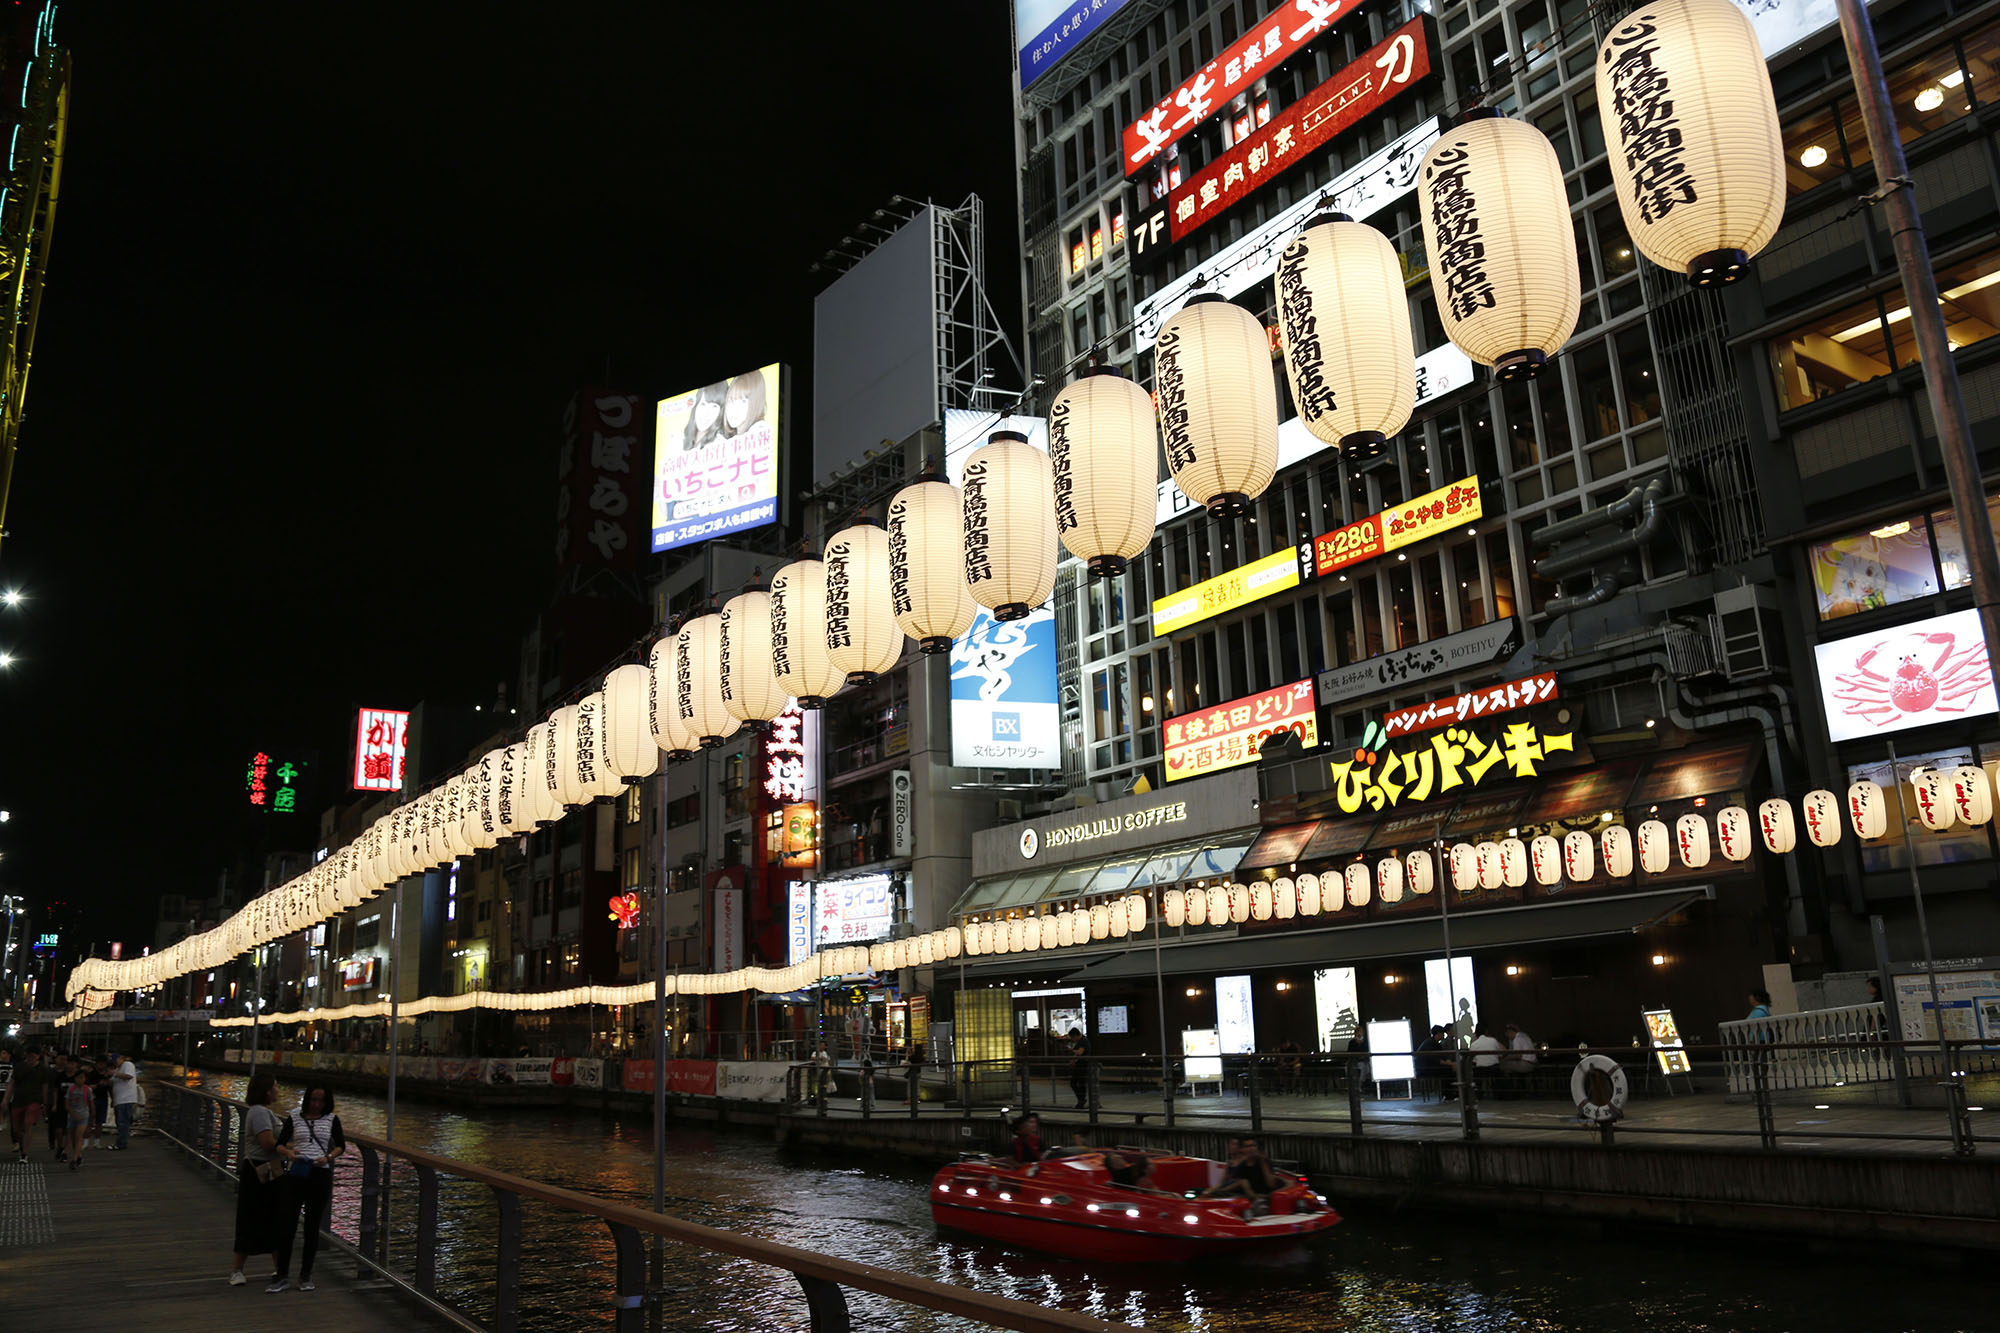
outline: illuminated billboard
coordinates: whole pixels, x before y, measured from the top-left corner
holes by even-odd
[[[650,548],[655,553],[706,539],[777,522],[784,399],[783,366],[773,364],[660,401],[657,409]]]
[[[1419,496],[1315,538],[1313,544],[1316,575],[1323,576],[1482,518],[1483,510],[1479,478],[1475,475]]]
[[[1297,586],[1300,581],[1300,555],[1288,549],[1155,600],[1152,604],[1153,634],[1158,637]]]
[[[1278,731],[1289,730],[1297,737],[1301,748],[1314,748],[1319,744],[1312,681],[1304,680],[1166,720],[1165,777],[1168,783],[1258,761],[1261,744]]]
[[[1020,621],[998,622],[981,608],[969,632],[953,644],[949,654],[951,701],[952,765],[962,767],[1052,769],[1061,767],[1057,683],[1057,639],[1053,605],[1045,604]]]
[[[1966,610],[1816,645],[1821,705],[1831,741],[1841,742],[1999,712],[1978,611]]]
[[[1127,0],[1015,0],[1015,43],[1019,57],[1020,87],[1025,90],[1052,70],[1072,49],[1125,4]]]
[[[400,791],[405,775],[409,712],[364,708],[358,712],[352,783],[353,789],[369,791]]]
[[[813,888],[813,948],[850,944],[887,938],[894,921],[893,880],[888,874],[874,874],[845,879],[820,881]]]

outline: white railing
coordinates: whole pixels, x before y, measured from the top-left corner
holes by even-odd
[[[1729,1093],[1753,1092],[1759,1066],[1768,1090],[1807,1089],[1890,1081],[1894,1075],[1888,1047],[1879,1044],[1861,1048],[1852,1043],[1880,1043],[1893,1040],[1883,1005],[1878,1002],[1726,1022],[1719,1026]]]

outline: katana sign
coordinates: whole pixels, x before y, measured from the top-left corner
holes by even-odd
[[[1315,748],[1319,742],[1311,681],[1304,680],[1166,720],[1165,779],[1170,782],[1258,761],[1261,744],[1278,731],[1289,730],[1297,737],[1302,748]]]
[[[1123,132],[1123,160],[1127,176],[1140,171],[1185,134],[1199,127],[1210,115],[1250,89],[1259,80],[1359,6],[1360,0],[1290,0],[1162,99]]]
[[[1432,679],[1485,667],[1512,655],[1522,644],[1517,622],[1509,618],[1323,672],[1315,676],[1319,705],[1328,706]]]
[[[1168,199],[1172,239],[1183,239],[1397,97],[1430,79],[1433,42],[1428,17],[1420,15],[1252,134],[1245,137],[1173,191]]]
[[[1483,516],[1479,478],[1474,475],[1313,539],[1315,574],[1322,576],[1415,543],[1433,535],[1473,522]]]
[[[1558,682],[1554,673],[1540,673],[1530,677],[1385,713],[1380,720],[1386,737],[1392,739],[1454,723],[1460,723],[1553,700],[1558,696]]]
[[[1456,794],[1490,780],[1534,778],[1553,755],[1574,753],[1574,732],[1546,732],[1530,721],[1518,721],[1499,729],[1452,726],[1424,740],[1388,747],[1375,755],[1372,763],[1359,763],[1352,757],[1331,764],[1335,801],[1341,811],[1350,815],[1366,809],[1377,812],[1405,803],[1415,804]]]

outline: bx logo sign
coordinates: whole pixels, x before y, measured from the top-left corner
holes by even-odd
[[[1022,737],[1022,727],[1019,712],[995,712],[992,716],[992,740],[997,741],[1019,742]]]

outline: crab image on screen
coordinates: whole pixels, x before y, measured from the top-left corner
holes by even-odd
[[[1834,676],[1828,694],[1841,713],[1878,727],[1903,726],[1965,713],[1992,680],[1984,641],[1976,636],[1967,640],[1950,631],[1905,630],[1890,633],[1856,657],[1851,669]]]

